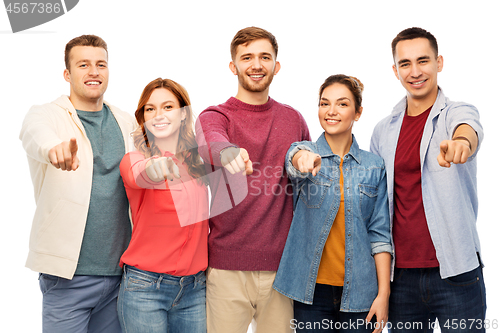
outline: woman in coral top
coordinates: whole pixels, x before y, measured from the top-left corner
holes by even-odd
[[[193,129],[193,117],[188,94],[182,86],[172,80],[158,78],[147,85],[142,93],[135,116],[140,127],[132,134],[137,151],[126,154],[119,166],[130,204],[133,224],[133,231],[130,243],[120,260],[124,270],[119,296],[118,309],[121,325],[124,332],[206,332],[205,289],[205,270],[207,266],[208,204],[208,193],[204,177],[204,167],[198,154]]]

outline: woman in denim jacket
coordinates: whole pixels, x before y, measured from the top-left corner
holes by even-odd
[[[385,166],[382,158],[360,149],[352,133],[352,125],[360,118],[363,84],[355,78],[343,75],[333,75],[326,79],[320,89],[319,116],[320,123],[325,131],[316,142],[303,141],[292,144],[287,154],[286,168],[293,185],[295,202],[294,216],[274,284],[276,290],[294,300],[294,318],[290,324],[298,332],[380,332],[387,321],[390,286],[391,243]]]

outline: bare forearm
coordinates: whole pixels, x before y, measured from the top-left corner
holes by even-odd
[[[380,252],[382,253],[375,254],[374,257],[376,268],[378,284],[378,295],[384,297],[389,297],[390,293],[390,282],[391,260],[391,255],[386,252]]]

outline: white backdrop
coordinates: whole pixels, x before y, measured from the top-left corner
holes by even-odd
[[[500,319],[498,242],[499,218],[495,213],[498,202],[499,177],[494,173],[499,161],[495,144],[500,136],[495,128],[500,122],[498,105],[499,47],[498,7],[495,1],[326,1],[188,1],[118,1],[80,0],[79,4],[65,15],[45,24],[20,33],[12,34],[6,12],[0,8],[0,100],[3,104],[4,124],[0,133],[4,151],[0,168],[4,178],[0,205],[4,227],[0,235],[1,268],[0,275],[1,295],[0,332],[41,332],[41,294],[38,287],[37,274],[24,267],[32,218],[35,206],[26,157],[18,138],[22,120],[31,105],[52,101],[62,94],[69,94],[69,85],[63,78],[65,45],[71,38],[88,33],[101,36],[108,43],[110,80],[105,99],[133,114],[143,87],[154,78],[165,77],[173,79],[185,86],[190,94],[195,112],[199,114],[207,106],[221,103],[237,92],[237,80],[228,69],[230,40],[239,29],[252,25],[267,29],[277,37],[282,68],[272,84],[270,94],[274,99],[297,108],[306,119],[314,140],[322,133],[317,117],[317,91],[324,79],[331,74],[340,73],[357,76],[365,85],[363,116],[353,129],[361,148],[368,149],[371,133],[377,121],[389,113],[405,92],[393,74],[390,44],[396,34],[407,27],[420,26],[432,32],[438,40],[440,51],[444,58],[444,68],[438,80],[446,95],[454,100],[471,102],[479,109],[485,133],[485,139],[478,157],[479,165],[478,183],[480,207],[478,225],[486,267],[484,271],[487,288],[488,307],[487,316],[490,320]]]

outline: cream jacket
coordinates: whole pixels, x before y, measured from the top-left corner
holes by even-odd
[[[67,96],[61,96],[53,102],[39,106],[33,106],[25,117],[20,134],[23,146],[27,154],[34,191],[36,206],[29,243],[29,251],[26,267],[38,272],[45,273],[69,279],[73,277],[77,264],[85,228],[91,193],[93,166],[93,155],[90,141],[86,135],[83,125],[78,117],[75,109]],[[63,171],[52,166],[48,157],[49,150],[64,141],[69,141],[72,137],[76,138],[78,146],[77,156],[80,162],[79,168],[75,171]],[[130,133],[134,130],[136,123],[132,116],[104,102],[110,109],[122,131],[126,152],[130,151],[133,145]]]

